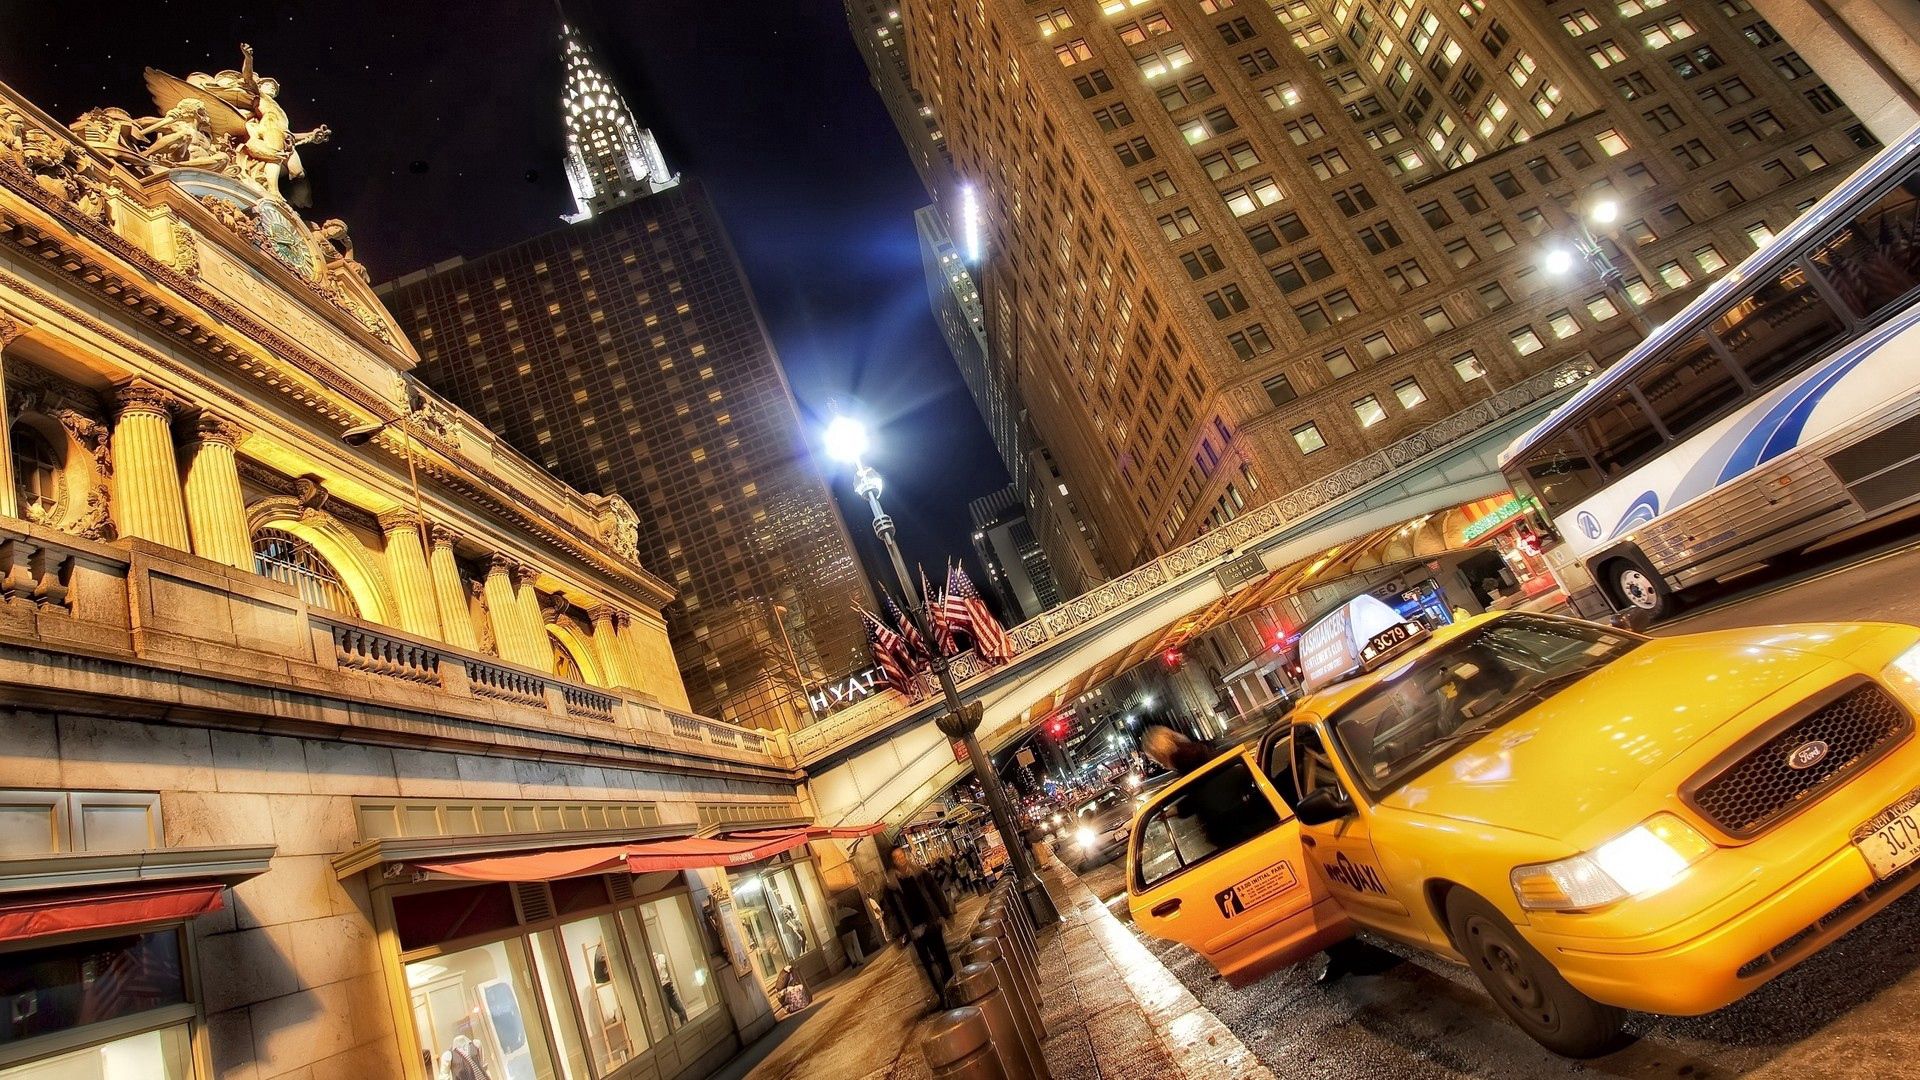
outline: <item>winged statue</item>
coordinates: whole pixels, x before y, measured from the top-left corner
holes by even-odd
[[[193,113],[195,103],[202,108],[214,138],[232,146],[238,174],[274,198],[284,198],[280,186],[283,179],[297,185],[305,173],[297,151],[300,146],[325,142],[332,132],[324,125],[305,132],[294,132],[278,99],[279,80],[255,74],[252,46],[241,44],[243,63],[239,70],[225,70],[212,74],[194,71],[182,79],[150,67],[144,70],[145,82],[159,112],[164,116]]]

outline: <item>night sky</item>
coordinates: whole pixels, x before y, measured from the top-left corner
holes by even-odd
[[[971,554],[966,502],[1008,482],[929,311],[911,214],[928,200],[854,46],[838,0],[566,0],[567,15],[581,25],[640,120],[660,137],[670,168],[701,178],[713,195],[746,268],[803,412],[818,422],[832,400],[856,405],[876,430],[875,466],[888,480],[886,497],[910,557],[937,568],[948,555]],[[150,113],[140,71],[148,64],[177,75],[239,67],[238,42],[254,45],[257,71],[282,81],[282,100],[297,130],[327,123],[334,140],[301,152],[314,182],[312,218],[343,217],[376,283],[456,254],[475,256],[554,227],[572,204],[562,168],[561,78],[555,6],[542,0],[466,0],[452,4],[336,0],[289,3],[176,2],[69,4],[0,0],[0,78],[63,122],[98,104]],[[873,565],[866,515],[841,479],[835,488]]]

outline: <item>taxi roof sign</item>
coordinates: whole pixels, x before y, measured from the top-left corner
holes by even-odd
[[[1422,635],[1425,630],[1417,623],[1410,622],[1382,600],[1368,593],[1354,597],[1307,628],[1299,637],[1299,657],[1305,691],[1312,692],[1348,677],[1370,662],[1397,650],[1394,646]],[[1398,631],[1400,640],[1382,643],[1376,640],[1394,636]]]

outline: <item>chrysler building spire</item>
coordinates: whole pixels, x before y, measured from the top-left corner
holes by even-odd
[[[566,172],[579,210],[562,218],[570,222],[579,222],[607,209],[676,185],[679,175],[670,173],[652,131],[639,126],[617,89],[595,63],[591,51],[576,28],[563,23],[562,38],[566,73],[563,105],[567,147]]]

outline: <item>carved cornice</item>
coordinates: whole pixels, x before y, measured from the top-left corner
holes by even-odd
[[[298,410],[313,412],[340,429],[371,418],[390,420],[393,406],[193,278],[157,260],[104,225],[75,210],[1,169],[0,184],[58,220],[61,225],[136,268],[137,274],[125,274],[29,220],[0,211],[0,242],[43,256],[59,248],[82,262],[72,267],[35,258],[35,264],[65,271],[131,318],[152,323],[170,343],[230,366],[248,382],[278,394]],[[638,564],[607,550],[605,540],[512,498],[524,489],[461,454],[452,441],[427,428],[414,433],[422,447],[459,464],[458,472],[427,456],[419,464],[420,472],[456,498],[500,518],[511,531],[553,547],[603,579],[654,598],[659,606],[670,602],[673,590]],[[205,379],[202,371],[149,347],[12,274],[0,270],[0,285],[14,290],[157,368],[195,385],[195,392],[236,407],[244,403]],[[341,400],[332,402],[295,380],[259,378],[265,360],[219,335],[221,326],[234,331],[273,358],[315,379]],[[399,441],[374,441],[397,464],[406,453]],[[186,310],[152,291],[156,281],[190,303]],[[195,203],[188,213],[206,213]]]
[[[535,566],[525,563],[517,563],[513,570],[514,581],[518,587],[532,589],[539,575],[539,569]]]
[[[0,348],[4,348],[25,334],[29,328],[29,323],[0,311]]]
[[[114,402],[116,420],[130,413],[144,413],[169,419],[185,407],[187,403],[178,396],[143,379],[135,378],[114,387]]]

